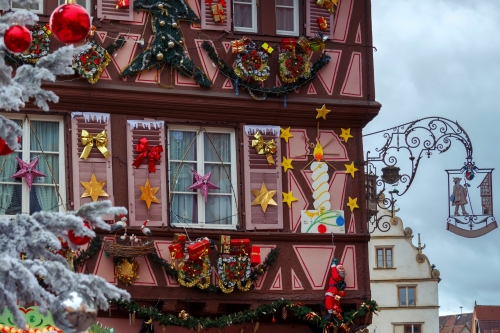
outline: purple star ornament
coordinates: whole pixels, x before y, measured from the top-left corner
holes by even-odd
[[[210,189],[221,189],[210,181],[211,172],[207,173],[206,175],[202,176],[199,174],[194,170],[192,170],[193,175],[195,178],[196,182],[187,189],[199,189],[203,195],[204,197],[205,202],[207,201],[208,191]]]
[[[37,170],[36,171],[36,167],[38,162],[38,156],[29,163],[25,162],[21,159],[17,157],[16,157],[20,170],[15,173],[15,174],[10,177],[13,178],[20,178],[24,177],[28,186],[30,192],[32,186],[34,176],[35,177],[45,177],[45,175],[41,172]]]

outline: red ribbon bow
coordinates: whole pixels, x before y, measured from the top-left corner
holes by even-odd
[[[139,140],[139,144],[136,144],[136,151],[140,153],[133,163],[133,167],[137,168],[141,165],[145,158],[148,157],[148,167],[150,173],[156,173],[156,167],[155,163],[160,160],[160,153],[164,151],[162,145],[158,145],[151,148],[149,148],[149,143],[146,137]]]

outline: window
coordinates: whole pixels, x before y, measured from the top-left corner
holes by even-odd
[[[23,115],[15,115],[9,114],[8,116],[18,123],[23,128],[23,135],[21,143],[22,148],[9,155],[0,157],[0,215],[14,215],[20,213],[30,214],[40,211],[64,211],[63,202],[65,195],[65,173],[63,149],[64,145],[63,124],[62,118],[45,115],[41,116],[29,115],[22,119]],[[38,163],[36,169],[43,173],[45,177],[33,177],[31,192],[24,178],[11,178],[19,169],[16,156],[26,162],[32,161],[38,157]]]
[[[415,294],[416,288],[414,287],[399,287],[399,305],[402,306],[415,306],[416,304],[416,292]]]
[[[225,229],[235,229],[237,222],[236,189],[236,161],[235,134],[233,129],[181,127],[170,127],[168,136],[170,198],[170,221],[175,226],[180,226],[205,227]],[[209,181],[221,189],[209,189],[206,203],[200,190],[192,190],[188,189],[194,182],[192,170],[203,176],[211,172]]]
[[[404,325],[404,333],[421,333],[421,325],[419,324],[411,324],[407,325]]]
[[[376,248],[377,262],[377,268],[393,268],[393,262],[392,247],[388,248]]]
[[[298,0],[276,0],[276,33],[279,35],[291,35],[298,36],[298,23],[299,19],[298,12]]]
[[[14,1],[12,1],[11,4],[11,9],[15,11],[15,10],[22,9],[27,9],[33,12],[34,13],[38,13],[43,14],[43,1],[37,2],[39,3],[33,3],[27,8],[21,6],[18,2]]]
[[[256,0],[233,0],[233,18],[234,30],[238,31],[249,32],[257,32],[257,11]]]
[[[80,5],[86,9],[89,14],[90,15],[91,15],[90,0],[76,0],[76,2],[79,6]],[[59,0],[59,5],[65,4],[65,0]]]

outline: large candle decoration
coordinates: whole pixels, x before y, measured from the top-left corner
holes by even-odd
[[[329,187],[328,166],[326,162],[322,161],[323,157],[323,150],[321,144],[318,142],[314,150],[314,157],[316,161],[312,163],[310,169],[313,173],[312,172],[313,188],[314,208],[322,212],[331,209]]]

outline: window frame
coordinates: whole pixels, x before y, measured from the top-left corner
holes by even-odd
[[[379,269],[395,269],[394,264],[394,246],[376,246],[375,249],[375,256],[376,268]],[[378,253],[379,250],[383,250],[383,266],[379,266]],[[387,250],[391,250],[391,265],[389,268],[387,265]]]
[[[294,26],[294,30],[292,31],[282,30],[278,30],[276,27],[276,35],[281,36],[299,36],[299,5],[298,0],[293,0],[293,12]],[[274,5],[275,11],[275,19],[276,17],[278,4],[277,6],[276,1],[278,0],[275,0],[275,7]]]
[[[397,288],[398,306],[401,307],[416,307],[417,305],[417,285],[398,285]],[[409,304],[408,294],[408,290],[411,288],[415,289],[414,290],[414,304],[412,305]],[[406,304],[404,305],[401,304],[400,291],[401,289],[405,289],[406,291]]]
[[[257,5],[257,0],[250,0],[252,1],[250,5],[252,6],[252,27],[250,28],[242,27],[238,27],[235,25],[236,21],[234,18],[236,12],[235,9],[235,4],[239,1],[237,0],[233,0],[232,3],[233,9],[232,16],[233,29],[234,31],[243,32],[258,33],[257,20],[257,15],[258,17],[257,10],[258,10]]]
[[[411,327],[411,329],[412,333],[415,333],[414,330],[415,327],[417,326],[420,330],[421,331],[417,333],[422,333],[422,325],[420,324],[405,324],[404,323],[403,328],[404,333],[406,333],[406,328]]]
[[[33,13],[40,14],[44,14],[44,2],[43,0],[38,3],[38,8],[37,10],[33,9],[26,9]],[[25,9],[26,8],[18,7],[13,7],[14,1],[12,0],[10,2],[10,7],[12,11],[16,11],[21,9]],[[14,119],[13,117],[12,119]]]
[[[23,121],[21,125],[23,135],[22,146],[20,150],[15,150],[14,154],[21,152],[22,159],[25,161],[31,160],[30,139],[31,133],[31,129],[27,122],[23,122],[26,117],[31,121],[41,121],[58,123],[59,129],[59,181],[58,186],[59,188],[60,198],[58,198],[59,206],[59,212],[65,212],[65,207],[67,207],[66,198],[66,169],[65,160],[66,162],[65,150],[64,129],[65,129],[63,116],[31,114],[7,113],[0,113],[2,115],[7,119]],[[22,196],[21,214],[29,214],[30,198],[28,186],[23,176],[21,184]],[[2,216],[11,217],[14,215],[3,215]],[[41,158],[39,163],[44,161]],[[32,185],[36,187],[41,185]],[[54,186],[53,182],[50,186]]]
[[[199,147],[203,147],[204,133],[203,128],[208,133],[215,133],[230,134],[229,138],[231,147],[231,163],[230,172],[232,188],[235,193],[230,192],[232,211],[231,224],[205,224],[205,202],[200,191],[197,191],[198,215],[198,223],[173,222],[171,218],[171,200],[169,200],[169,209],[168,216],[171,227],[184,227],[189,226],[190,228],[207,229],[236,230],[239,224],[238,217],[238,199],[237,195],[238,191],[237,177],[236,142],[236,132],[234,128],[216,127],[205,127],[168,124],[166,136],[168,149],[168,188],[169,196],[177,191],[172,191],[170,175],[170,165],[171,161],[170,154],[170,131],[183,131],[200,132],[196,138],[196,142],[198,154],[204,150]],[[196,166],[197,170],[201,174],[205,174],[204,169],[205,160],[200,158],[197,154]]]
[[[85,7],[84,7],[91,18],[91,23],[92,21],[91,4],[91,0],[85,0]],[[58,0],[58,6],[65,4],[65,0]]]

